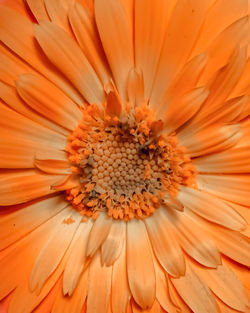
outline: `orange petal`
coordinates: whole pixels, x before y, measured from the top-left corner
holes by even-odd
[[[122,251],[119,257],[113,265],[112,276],[112,290],[111,294],[112,298],[112,312],[115,313],[125,313],[128,311],[126,310],[129,300],[129,291],[127,274],[126,261],[126,244],[125,242],[122,248]]]
[[[56,196],[33,203],[29,204],[25,207],[15,211],[13,213],[7,214],[1,217],[0,224],[1,231],[0,236],[0,245],[1,249],[2,249],[19,240],[45,222],[50,219],[57,214],[64,208],[67,206],[67,202],[65,202],[62,196]]]
[[[155,254],[159,262],[166,271],[171,275],[177,277],[184,275],[185,271],[185,262],[183,254],[179,244],[177,240],[176,241],[176,236],[171,227],[165,215],[161,211],[162,209],[158,209],[152,217],[145,219],[145,222],[151,243]]]
[[[246,227],[246,221],[231,207],[225,203],[221,200],[214,196],[205,192],[190,188],[186,187],[182,187],[178,195],[178,198],[184,205],[197,214],[208,220],[221,225],[230,229],[240,231]]]
[[[77,285],[79,280],[82,280],[81,276],[84,269],[86,258],[86,248],[90,231],[92,227],[92,222],[90,218],[86,223],[81,223],[76,232],[75,236],[76,240],[74,245],[72,248],[72,252],[66,265],[63,276],[63,293],[66,299],[67,293],[70,297],[72,295]],[[86,279],[86,275],[82,274],[84,275]]]
[[[208,11],[206,16],[197,42],[193,51],[193,55],[205,51],[212,41],[225,29],[230,25],[239,19],[247,15],[248,0],[218,0],[220,1],[215,1],[214,5],[211,5]],[[220,41],[224,43],[219,47],[226,50],[229,48],[224,47],[225,43],[224,41]],[[231,36],[231,41],[233,41],[237,38]]]
[[[102,264],[109,266],[113,264],[118,258],[122,250],[124,244],[126,232],[126,225],[124,221],[116,221],[114,220],[110,229],[110,231],[107,237],[103,243],[101,249],[101,256]]]
[[[14,110],[33,121],[34,121],[43,126],[66,136],[68,136],[69,132],[69,131],[65,129],[44,117],[39,114],[26,105],[26,104],[18,95],[16,91],[16,88],[14,88],[5,84],[0,81],[0,98],[2,98],[5,103]]]
[[[198,188],[208,192],[226,200],[239,203],[240,204],[248,206],[249,204],[249,198],[250,180],[248,174],[244,175],[230,174],[232,175],[209,175],[201,174],[197,176]]]
[[[199,158],[193,159],[193,163],[196,167],[197,171],[205,173],[223,173],[227,174],[240,173],[250,173],[250,164],[248,159],[249,155],[249,147],[245,147],[237,148],[235,148],[224,151],[220,153],[210,155]]]
[[[68,11],[70,6],[74,3],[72,0],[68,1],[60,0],[43,0],[44,2],[47,13],[53,23],[56,24],[71,34],[71,30],[68,19]]]
[[[179,278],[172,278],[171,280],[174,286],[179,294],[188,305],[192,311],[202,313],[209,313],[213,312],[214,313],[219,312],[215,299],[209,288],[207,286],[195,273],[191,268],[187,267],[186,275]]]
[[[39,26],[35,24],[35,30],[36,38],[45,53],[52,63],[66,75],[86,99],[90,103],[102,104],[104,99],[104,95],[102,86],[96,74],[86,58],[79,47],[69,35],[53,23],[47,22],[41,22]]]
[[[82,113],[75,103],[69,98],[59,89],[54,85],[47,80],[40,76],[29,74],[23,74],[25,75],[20,75],[16,83],[17,90],[19,94],[28,105],[29,106],[40,114],[58,124],[61,126],[71,130],[74,130],[78,124],[79,120],[81,119]]]
[[[20,176],[13,174],[13,176],[8,177],[0,177],[0,205],[10,205],[17,204],[25,202],[56,192],[57,191],[51,190],[50,186],[58,181],[62,176],[58,175],[46,175],[38,173],[32,174],[28,173],[24,173]]]
[[[170,216],[170,211],[168,214],[170,221],[175,226],[176,230],[176,235],[179,240],[182,247],[191,257],[204,266],[209,267],[215,268],[221,263],[219,250],[217,248],[214,241],[212,239],[202,228],[202,226],[196,218],[191,216],[187,210],[183,212],[175,211]]]
[[[64,296],[61,291],[62,290],[58,290],[57,297],[54,302],[53,308],[51,311],[47,312],[46,313],[70,313],[68,312],[77,313],[85,313],[85,310],[83,310],[85,301],[87,294],[88,276],[89,272],[87,269],[81,276],[74,292],[72,296],[71,297],[67,296]],[[41,311],[43,312],[40,313],[44,313],[46,312]],[[62,288],[62,286],[59,287]]]
[[[238,278],[233,271],[228,268],[225,264],[219,265],[217,269],[207,269],[205,270],[202,268],[195,265],[194,270],[202,280],[206,283],[213,293],[217,296],[231,308],[245,313],[246,305],[249,305],[249,301],[247,297],[246,291],[242,284]]]
[[[73,210],[68,208],[63,211],[61,222],[56,228],[54,232],[40,252],[37,258],[31,273],[30,280],[30,287],[33,292],[36,288],[40,291],[44,283],[47,279],[54,271],[60,262],[72,240],[73,237],[78,227],[80,222],[81,216]],[[73,218],[74,222],[69,224],[63,221],[71,217]]]
[[[122,100],[126,100],[126,89],[128,73],[134,66],[133,57],[133,46],[131,32],[128,18],[120,0],[106,0],[105,2],[101,0],[95,0],[95,16],[98,29],[103,46],[112,71],[117,87]]]
[[[73,100],[80,105],[83,105],[83,100],[78,93],[69,83],[65,78],[53,69],[51,67],[51,63],[47,59],[37,48],[37,44],[34,39],[34,31],[33,24],[27,19],[16,12],[5,7],[1,6],[0,11],[0,38],[7,47],[8,47],[29,64],[42,74],[53,82],[63,90]]]
[[[194,43],[197,37],[209,4],[209,0],[200,1],[198,0],[185,0],[181,1],[178,1],[170,20],[162,50],[157,72],[150,103],[154,104],[155,103],[162,98],[174,77],[186,61],[190,53]]]
[[[152,87],[156,72],[164,37],[166,32],[167,18],[169,12],[169,8],[171,4],[171,1],[157,0],[153,2],[150,0],[140,0],[135,2],[135,6],[134,10],[135,18],[135,63],[137,68],[142,70],[143,75],[144,79],[145,89],[145,99],[149,99],[152,89]]]
[[[87,250],[86,255],[89,256],[93,256],[97,250],[101,245],[109,234],[112,223],[112,219],[107,217],[106,213],[101,212],[98,217],[96,221],[94,223],[92,228],[90,232],[90,235],[87,246]]]
[[[129,284],[132,295],[135,300],[141,308],[145,309],[152,306],[155,299],[156,292],[155,281],[155,272],[152,257],[152,253],[148,236],[146,228],[143,222],[144,221],[132,219],[127,225],[127,271]]]
[[[108,306],[111,293],[111,280],[112,268],[111,266],[107,267],[101,265],[101,257],[98,251],[93,258],[92,262],[90,266],[89,279],[88,286],[87,309],[87,313],[102,313],[107,311]]]
[[[27,3],[30,9],[37,21],[40,21],[49,20],[49,18],[44,4],[44,0],[26,0]]]
[[[162,307],[169,313],[175,313],[177,308],[176,307],[173,303],[170,297],[168,283],[168,278],[166,277],[164,272],[155,257],[154,260],[154,265],[156,276],[156,297]]]
[[[99,37],[97,29],[95,22],[94,15],[86,8],[79,3],[75,1],[75,5],[70,9],[69,14],[69,19],[75,35],[81,48],[86,56],[98,75],[104,85],[110,81],[110,71],[109,71],[105,55]]]
[[[205,128],[201,130],[196,133],[189,133],[185,130],[184,132],[178,134],[179,141],[179,145],[185,147],[187,153],[192,157],[196,157],[208,154],[217,153],[230,148],[234,146],[239,140],[242,134],[240,130],[240,124],[231,124],[233,125],[228,125],[220,127],[218,126],[212,126]]]

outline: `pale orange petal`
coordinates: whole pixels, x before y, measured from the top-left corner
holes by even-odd
[[[141,220],[137,220],[133,219],[127,223],[127,267],[128,279],[131,292],[136,302],[144,309],[151,307],[155,298],[156,289],[155,284],[155,274],[153,262],[152,257],[152,253],[148,237],[146,228],[144,224]],[[140,260],[144,260],[143,262]]]
[[[102,43],[114,77],[116,85],[122,99],[122,100],[126,100],[126,89],[128,73],[134,66],[133,57],[133,48],[132,39],[129,21],[123,6],[120,0],[106,0],[105,2],[101,0],[95,0],[95,16],[98,29]]]

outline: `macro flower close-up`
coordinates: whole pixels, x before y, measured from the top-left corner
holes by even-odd
[[[245,313],[250,312],[250,85],[250,6],[248,0],[0,0],[0,288],[0,313]]]

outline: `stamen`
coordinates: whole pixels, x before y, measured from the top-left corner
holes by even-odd
[[[128,115],[125,122],[121,122],[117,117],[106,116],[104,120],[101,115],[95,114],[95,108],[91,106],[84,110],[84,118],[77,128],[68,138],[69,142],[67,149],[74,174],[79,174],[79,187],[67,190],[67,198],[75,209],[79,211],[82,215],[96,219],[100,211],[107,212],[107,215],[116,219],[122,219],[129,220],[133,218],[145,218],[151,215],[158,207],[167,205],[166,199],[172,199],[177,195],[179,184],[195,185],[195,170],[184,150],[178,146],[175,134],[167,136],[163,134],[157,136],[156,129],[156,122],[153,117],[152,111],[146,106],[138,106],[135,112]],[[176,204],[171,206],[180,209]],[[172,205],[175,202],[171,200]]]

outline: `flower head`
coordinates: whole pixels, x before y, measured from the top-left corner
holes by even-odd
[[[93,0],[37,0],[15,1],[7,0],[0,8],[0,96],[1,100],[0,179],[0,299],[6,298],[7,313],[45,312],[62,313],[192,312],[199,313],[229,312],[248,312],[250,283],[249,198],[250,180],[249,151],[250,147],[249,92],[249,51],[250,29],[247,0]]]

